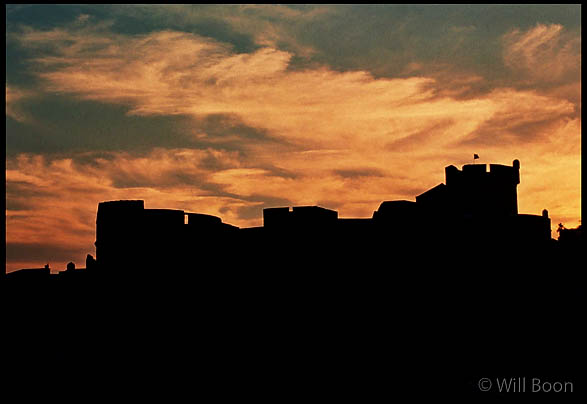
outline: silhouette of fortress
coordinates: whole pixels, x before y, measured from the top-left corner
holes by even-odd
[[[520,164],[516,159],[511,166],[477,164],[445,168],[446,181],[415,197],[415,201],[383,201],[370,218],[339,218],[336,211],[316,206],[279,207],[264,209],[262,227],[241,228],[224,223],[219,217],[170,209],[145,209],[142,199],[99,202],[96,225],[96,261],[89,255],[84,269],[75,269],[73,263],[57,275],[50,275],[49,268],[17,271],[6,277],[14,282],[2,282],[10,306],[5,323],[15,341],[6,352],[8,369],[29,376],[32,369],[38,369],[41,380],[51,373],[66,374],[69,388],[77,382],[100,381],[86,392],[100,390],[114,373],[126,384],[131,373],[141,380],[140,389],[169,380],[174,388],[165,390],[165,397],[183,383],[191,395],[208,389],[216,394],[231,389],[256,395],[273,385],[280,395],[291,391],[306,399],[312,388],[365,401],[398,394],[455,396],[480,393],[477,383],[481,377],[545,375],[552,380],[552,369],[565,371],[572,365],[585,366],[580,354],[585,338],[581,320],[585,293],[580,270],[572,263],[584,244],[581,231],[562,230],[560,242],[552,241],[549,214],[529,215],[518,213],[517,187],[520,182]],[[54,343],[39,342],[51,334]]]
[[[194,276],[197,271],[212,271],[219,268],[237,268],[249,265],[263,269],[296,266],[329,269],[344,262],[359,265],[377,265],[377,259],[388,260],[391,253],[396,263],[405,265],[413,251],[426,251],[430,254],[447,254],[453,257],[453,263],[462,265],[474,255],[491,255],[495,252],[520,254],[551,248],[551,222],[545,209],[541,215],[518,214],[517,187],[520,182],[520,162],[514,159],[512,166],[493,164],[466,164],[460,170],[452,165],[445,167],[445,182],[415,197],[415,201],[399,200],[382,202],[371,218],[339,218],[336,211],[317,206],[276,207],[263,209],[263,227],[241,228],[223,222],[218,216],[168,209],[145,209],[143,200],[122,200],[101,202],[98,206],[96,225],[96,260],[89,254],[85,267],[92,272],[118,277],[153,276]],[[9,274],[12,279],[39,279],[51,276],[48,266],[44,268],[20,270]],[[67,270],[59,273],[61,279],[78,277],[87,271],[77,270],[71,262]]]
[[[551,240],[551,224],[546,210],[540,215],[518,214],[517,186],[520,182],[520,163],[515,159],[512,166],[491,164],[488,171],[485,164],[467,164],[460,170],[452,165],[445,168],[446,181],[417,196],[415,201],[384,201],[370,218],[361,219],[339,218],[336,211],[317,206],[277,207],[263,209],[263,227],[240,228],[222,222],[219,217],[168,209],[145,209],[143,200],[126,200],[101,202],[98,207],[96,227],[96,257],[98,266],[110,270],[178,269],[203,265],[203,258],[213,258],[216,265],[236,265],[251,260],[290,256],[295,259],[317,253],[316,259],[330,260],[335,256],[353,255],[353,251],[365,252],[369,247],[390,249],[417,244],[421,246],[470,244],[480,246],[516,244],[541,245]]]

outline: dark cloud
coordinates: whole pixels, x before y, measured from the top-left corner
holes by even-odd
[[[48,30],[68,24],[76,20],[79,15],[84,13],[87,7],[80,5],[37,4],[33,5],[10,5],[6,4],[6,26],[7,32],[12,32],[17,31],[24,26],[33,26],[39,29]]]
[[[374,168],[358,168],[354,169],[344,169],[332,170],[333,174],[339,176],[343,178],[350,179],[366,177],[384,177],[385,173],[381,170]]]
[[[422,66],[422,70],[412,72],[415,74],[422,74],[435,80],[423,86],[423,90],[430,91],[431,95],[431,99],[447,98],[452,98],[458,100],[470,100],[486,96],[497,87],[512,87],[512,82],[509,77],[504,80],[496,77],[480,76],[478,71],[463,69],[457,65],[445,65],[439,66]],[[489,75],[494,75],[500,70],[496,67]]]
[[[502,36],[515,28],[525,31],[538,24],[562,24],[567,31],[575,32],[579,37],[581,25],[580,5],[412,5],[406,5],[341,5],[331,7],[332,12],[322,14],[315,19],[291,25],[288,33],[299,42],[317,50],[311,56],[303,58],[293,57],[291,68],[306,68],[315,64],[324,64],[337,71],[358,70],[368,71],[375,77],[410,77],[414,75],[437,78],[438,94],[461,98],[475,97],[499,86],[517,87],[523,84],[504,66]],[[476,76],[484,79],[475,82],[463,83],[463,79]]]
[[[295,172],[291,170],[287,170],[273,165],[267,164],[258,164],[258,168],[262,169],[270,173],[271,177],[272,176],[278,177],[286,179],[300,179],[305,176],[299,172]]]
[[[222,13],[215,13],[217,6],[205,5],[60,5],[55,4],[47,5],[38,4],[25,6],[13,5],[7,5],[7,32],[13,32],[17,33],[25,26],[29,26],[44,30],[79,25],[79,17],[86,14],[91,22],[108,22],[107,27],[111,32],[128,35],[139,35],[164,30],[173,30],[189,32],[208,37],[231,44],[236,52],[251,52],[258,48],[249,34],[238,31],[223,18],[223,14],[230,10],[237,10],[234,6],[227,9]]]
[[[31,200],[26,200],[20,199],[20,195],[11,194],[11,196],[7,191],[6,198],[6,206],[5,204],[6,211],[14,211],[29,210],[34,209],[34,202]]]
[[[6,261],[24,262],[37,260],[40,267],[48,262],[63,261],[67,261],[81,255],[79,249],[71,247],[56,244],[52,244],[49,239],[46,243],[29,243],[7,242],[6,245]]]
[[[217,40],[221,42],[231,44],[236,53],[246,53],[251,52],[259,48],[250,34],[241,32],[236,29],[223,17],[233,15],[237,13],[238,6],[193,5],[118,5],[100,6],[88,6],[88,12],[113,20],[112,32],[130,35],[145,34],[152,32],[164,30],[174,30],[192,33]]]
[[[69,97],[54,95],[45,95],[19,100],[19,107],[29,115],[34,117],[34,121],[18,122],[9,117],[6,118],[6,151],[8,156],[23,152],[44,153],[61,153],[71,151],[81,152],[90,151],[112,151],[116,150],[143,151],[156,147],[189,147],[193,142],[188,138],[177,133],[177,125],[187,119],[182,116],[146,116],[127,115],[128,109],[120,106],[106,104],[93,101],[84,101]]]
[[[73,162],[77,169],[82,170],[89,168],[99,168],[104,166],[104,162],[113,162],[117,158],[117,154],[112,152],[104,151],[90,151],[84,152],[76,153],[70,156]]]
[[[6,61],[5,65],[6,69],[6,86],[11,85],[23,88],[33,88],[40,85],[40,80],[36,74],[36,70],[34,66],[31,66],[29,60],[35,56],[33,51],[22,47],[15,36],[7,35],[6,38]]]
[[[197,164],[197,168],[210,172],[214,172],[236,168],[252,164],[253,167],[266,171],[272,176],[288,179],[298,179],[302,177],[302,174],[270,164],[251,161],[247,161],[242,152],[237,154],[237,161],[226,159],[224,155],[219,155],[213,151],[206,149],[205,156],[201,158]]]
[[[7,180],[5,189],[6,193],[6,210],[21,210],[33,208],[33,203],[38,203],[39,199],[47,196],[49,192],[49,189],[45,187],[41,187],[25,182],[19,181]]]
[[[95,153],[111,151],[128,151],[137,154],[145,153],[157,147],[168,148],[184,148],[229,150],[244,153],[254,145],[268,144],[288,146],[288,143],[270,135],[266,129],[246,126],[237,115],[223,114],[213,114],[197,118],[180,115],[166,116],[147,116],[129,115],[126,107],[56,95],[43,95],[15,101],[23,112],[34,117],[34,121],[19,122],[11,117],[6,116],[6,154],[10,157],[22,152],[34,153],[57,154],[72,152],[84,153],[79,161],[89,162],[91,158],[89,152]]]
[[[566,123],[570,118],[566,117],[538,116],[533,117],[529,120],[515,121],[510,117],[497,115],[496,117],[484,122],[481,126],[464,139],[459,142],[459,145],[466,146],[497,146],[509,144],[513,144],[520,145],[543,141],[547,141],[552,132],[558,127]]]
[[[215,184],[208,183],[204,174],[191,173],[184,167],[178,167],[177,169],[173,169],[158,173],[156,168],[151,172],[140,172],[123,170],[109,171],[109,178],[112,182],[112,186],[116,188],[142,188],[147,187],[163,189],[187,186],[193,187],[199,190],[204,190],[211,191],[212,195],[220,193],[220,188]]]
[[[109,180],[110,179],[114,188],[119,188],[123,189],[130,188],[160,187],[162,182],[155,180],[146,173],[136,173],[120,172],[116,172],[110,176]]]
[[[203,170],[208,171],[220,171],[235,168],[234,162],[226,159],[208,150],[207,149],[206,155],[197,163],[197,167]]]
[[[439,133],[447,129],[454,124],[454,119],[445,119],[433,123],[425,128],[407,136],[386,144],[386,149],[396,152],[402,152],[415,151],[430,139],[439,135]]]
[[[287,207],[292,206],[292,202],[287,199],[264,195],[255,195],[257,194],[246,197],[240,199],[254,203],[253,205],[240,207],[237,210],[237,218],[246,220],[251,219],[259,219],[263,217],[263,209],[275,207]]]
[[[244,124],[240,118],[235,114],[210,114],[190,122],[191,131],[195,134],[202,134],[205,136],[199,137],[194,137],[193,143],[203,148],[209,147],[218,149],[244,152],[253,145],[265,144],[269,143],[287,145],[287,142],[272,136],[267,129],[252,127]]]

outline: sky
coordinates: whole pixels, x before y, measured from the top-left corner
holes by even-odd
[[[383,200],[411,199],[444,181],[444,166],[471,164],[475,153],[481,157],[476,163],[512,165],[514,159],[520,160],[519,213],[536,214],[549,210],[554,238],[558,222],[569,228],[580,225],[581,183],[581,5],[6,5],[6,271],[49,265],[62,271],[70,260],[83,268],[87,253],[95,255],[95,220],[99,201],[143,198],[146,208],[170,208],[219,216],[227,223],[242,227],[261,226],[263,207],[318,205],[339,211],[339,217],[370,217]]]

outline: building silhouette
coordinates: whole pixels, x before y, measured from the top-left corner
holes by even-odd
[[[551,221],[546,210],[540,215],[518,213],[517,187],[520,182],[520,162],[514,159],[512,166],[491,164],[468,164],[459,169],[452,165],[445,167],[445,181],[415,197],[414,201],[401,200],[383,201],[370,218],[339,218],[337,211],[317,206],[276,207],[263,209],[263,226],[243,228],[224,223],[220,217],[171,209],[145,209],[143,200],[123,200],[99,202],[96,221],[96,259],[88,254],[86,268],[76,269],[74,263],[68,264],[68,270],[59,272],[62,279],[90,271],[98,276],[131,277],[192,277],[199,271],[212,271],[210,261],[216,269],[253,265],[257,268],[307,266],[304,262],[311,262],[317,268],[327,269],[345,262],[363,265],[380,259],[388,260],[392,253],[396,263],[403,264],[420,251],[453,256],[453,262],[464,266],[474,257],[491,255],[495,251],[522,256],[531,250],[542,251],[552,248]],[[10,279],[44,279],[51,276],[47,268],[22,270],[8,274]],[[560,240],[577,239],[572,230],[563,229]]]
[[[551,239],[551,223],[546,210],[539,215],[519,214],[517,200],[520,164],[515,160],[511,166],[477,164],[445,168],[446,181],[410,200],[383,201],[370,218],[340,218],[337,211],[317,206],[274,207],[263,210],[263,226],[240,228],[223,222],[220,217],[169,209],[145,209],[143,200],[100,201],[96,221],[96,258],[86,257],[86,269],[73,267],[51,276],[49,268],[17,271],[1,283],[10,306],[5,323],[14,342],[5,351],[7,368],[27,374],[37,368],[43,378],[51,372],[67,375],[69,385],[80,379],[98,381],[91,391],[103,388],[118,371],[124,384],[132,373],[143,386],[167,381],[190,388],[190,395],[209,390],[217,393],[229,388],[256,394],[273,385],[280,393],[294,391],[307,398],[312,387],[358,399],[388,397],[392,394],[455,396],[480,393],[477,384],[481,377],[528,375],[553,380],[552,371],[585,364],[580,352],[586,339],[580,318],[585,296],[580,267],[569,261],[583,245],[582,230],[563,231],[561,243]]]
[[[370,218],[339,218],[336,211],[317,206],[277,207],[263,209],[263,225],[259,227],[241,228],[224,223],[219,217],[168,209],[145,209],[143,200],[126,200],[101,202],[98,207],[96,226],[96,267],[118,274],[135,271],[147,275],[151,270],[176,276],[203,266],[206,259],[213,259],[217,266],[242,265],[250,261],[262,266],[269,266],[289,256],[288,264],[310,257],[315,261],[326,265],[340,259],[361,260],[395,248],[438,249],[465,243],[470,247],[504,248],[514,242],[517,248],[524,246],[540,247],[551,241],[551,223],[546,210],[540,215],[518,214],[517,186],[520,182],[520,163],[515,159],[512,166],[491,164],[488,171],[485,164],[467,164],[460,170],[452,165],[445,168],[446,181],[415,197],[415,201],[384,201]]]
[[[114,277],[191,277],[199,271],[213,271],[207,263],[214,262],[215,269],[253,265],[258,268],[291,267],[310,262],[317,268],[327,269],[344,262],[360,265],[382,259],[387,261],[392,253],[396,262],[403,264],[420,251],[452,256],[455,263],[465,265],[472,256],[491,255],[494,250],[522,255],[531,250],[542,251],[552,247],[551,222],[545,209],[541,215],[522,214],[518,212],[517,187],[520,182],[520,162],[514,159],[512,166],[493,164],[466,164],[460,170],[452,165],[445,167],[445,181],[415,197],[415,201],[399,200],[382,202],[371,218],[339,218],[336,211],[317,206],[276,207],[263,209],[263,226],[243,228],[224,223],[220,217],[171,209],[145,209],[143,200],[123,200],[99,202],[96,221],[96,259],[88,254],[85,268],[75,270],[75,263],[69,263],[67,271],[59,272],[63,279],[85,272]],[[46,268],[17,271],[8,276],[15,279],[44,279],[51,276]],[[563,230],[562,239],[571,239],[572,230]]]

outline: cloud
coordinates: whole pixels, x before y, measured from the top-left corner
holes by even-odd
[[[18,121],[7,117],[6,128],[6,141],[7,155],[12,156],[22,152],[60,155],[75,152],[127,150],[135,153],[143,153],[154,148],[188,148],[228,150],[237,151],[244,155],[252,147],[263,145],[279,150],[291,148],[284,139],[277,139],[264,128],[257,128],[247,125],[235,114],[213,114],[202,116],[170,115],[128,115],[129,107],[97,101],[75,99],[64,94],[60,95],[30,92],[30,96],[24,97],[6,106],[29,119]]]
[[[539,24],[525,32],[518,29],[513,30],[503,36],[504,48],[503,58],[506,66],[536,82],[548,83],[566,81],[575,81],[579,75],[581,63],[580,36],[572,32],[566,32],[563,26],[559,24],[553,24],[547,25]]]
[[[236,8],[235,13],[225,19],[235,30],[252,36],[256,44],[262,47],[278,48],[292,53],[299,57],[307,59],[315,55],[317,51],[309,41],[299,41],[299,32],[309,25],[314,24],[319,24],[326,18],[336,16],[336,10],[327,6],[297,7],[278,5],[247,5]]]
[[[451,129],[454,125],[454,120],[450,119],[441,119],[440,121],[432,120],[423,128],[419,128],[414,131],[410,131],[407,135],[399,139],[393,141],[386,145],[387,150],[399,152],[412,152],[420,147],[434,137],[442,136],[445,130]]]
[[[139,116],[170,115],[190,116],[201,122],[221,125],[236,120],[252,130],[236,130],[238,138],[280,141],[312,149],[339,148],[344,138],[354,148],[364,149],[363,139],[372,147],[375,143],[388,144],[404,139],[413,131],[430,129],[428,122],[439,119],[479,126],[499,109],[506,110],[505,117],[509,119],[515,104],[507,102],[507,97],[521,98],[523,110],[555,119],[559,117],[550,113],[551,104],[562,104],[555,100],[544,101],[542,95],[518,94],[507,89],[497,89],[486,95],[459,101],[450,92],[437,92],[438,81],[427,77],[417,76],[400,79],[377,79],[363,71],[337,72],[322,68],[294,71],[286,70],[293,54],[271,48],[262,48],[250,54],[234,54],[226,45],[188,33],[166,31],[135,37],[95,35],[100,45],[90,57],[82,50],[91,45],[93,38],[84,31],[83,38],[75,31],[69,34],[72,44],[64,49],[61,56],[37,59],[47,64],[47,70],[40,75],[47,81],[47,90],[70,93],[85,99],[127,105],[130,114]],[[230,135],[214,136],[214,129],[193,134],[199,141],[230,143]],[[47,34],[51,39],[56,34],[30,32],[26,41],[43,43]],[[548,42],[558,34],[556,30],[548,35],[533,35],[521,42],[534,42],[534,36],[547,37],[539,43]],[[476,115],[467,117],[455,116],[467,108]],[[393,127],[396,123],[399,131],[381,131],[386,126]],[[480,78],[469,78],[468,82],[477,83]],[[450,140],[451,134],[436,139]],[[459,128],[462,138],[467,133]]]
[[[58,244],[52,244],[50,240],[45,243],[6,243],[6,259],[11,262],[26,263],[30,263],[32,267],[38,268],[43,267],[45,263],[54,262],[68,262],[79,252],[74,248],[69,248],[66,246]],[[31,257],[47,257],[47,260],[39,259],[31,261]],[[85,262],[83,263],[78,261],[77,266],[81,267],[85,267]],[[65,266],[60,265],[58,269],[51,265],[56,270],[64,270]]]
[[[73,94],[82,99],[124,105],[131,116],[189,116],[186,127],[193,125],[190,135],[196,147],[215,147],[247,153],[247,157],[257,167],[273,167],[306,178],[326,170],[346,170],[350,166],[362,166],[365,160],[372,161],[376,169],[389,173],[405,167],[398,159],[407,151],[411,160],[425,158],[433,150],[446,155],[473,144],[521,143],[535,141],[541,136],[547,142],[546,129],[567,119],[573,106],[564,100],[533,91],[499,88],[475,97],[457,98],[443,89],[443,84],[432,78],[418,75],[399,79],[376,78],[364,71],[337,72],[324,67],[293,71],[287,70],[293,54],[267,47],[249,53],[234,53],[229,45],[185,32],[163,31],[133,37],[111,33],[94,33],[86,27],[83,31],[55,32],[29,31],[22,39],[30,46],[41,46],[48,40],[67,38],[68,44],[56,56],[37,58],[47,67],[41,74],[49,91]],[[537,36],[547,43],[558,35],[556,29],[546,35],[533,34],[528,41]],[[461,77],[461,84],[483,82],[481,77]],[[326,150],[332,153],[311,155],[299,153]],[[264,171],[257,178],[269,175]],[[275,159],[279,153],[279,165]]]
[[[343,169],[334,170],[332,174],[345,178],[351,178],[374,177],[384,176],[384,173],[380,170],[376,168],[367,168]]]
[[[87,14],[80,14],[76,19],[75,23],[78,24],[82,25],[86,23],[91,17],[91,15]]]
[[[511,75],[511,81],[516,83],[517,88],[531,89],[554,98],[564,99],[574,104],[574,117],[580,117],[581,113],[581,42],[580,29],[568,29],[560,24],[538,24],[527,30],[514,29],[504,35],[501,39],[503,44],[503,60]]]
[[[507,90],[492,92],[491,97],[496,107],[493,115],[485,121],[463,141],[464,144],[481,145],[496,144],[494,145],[547,142],[552,135],[552,129],[557,126],[563,125],[575,116],[575,109],[572,103],[563,99],[540,95],[533,91],[520,91]]]
[[[5,97],[6,105],[6,116],[11,118],[19,122],[25,122],[31,119],[29,115],[22,109],[20,105],[20,101],[32,97],[34,94],[31,90],[26,90],[11,86],[7,84],[6,87],[6,93]]]

